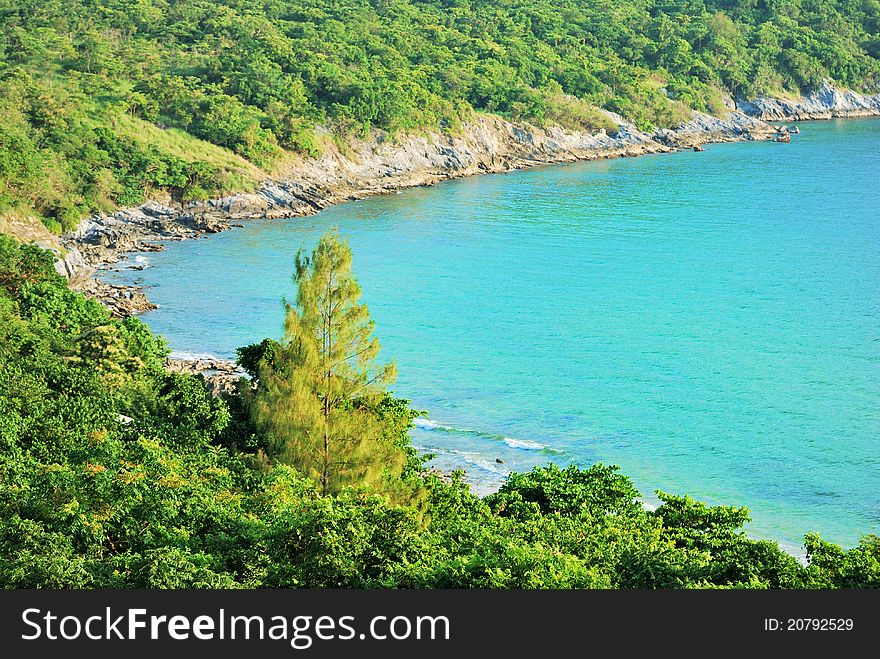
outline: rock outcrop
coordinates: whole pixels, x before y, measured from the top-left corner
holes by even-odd
[[[853,91],[836,87],[826,80],[820,88],[802,97],[790,99],[780,99],[760,97],[751,101],[740,98],[736,100],[738,108],[747,115],[766,121],[797,121],[846,117],[859,117],[880,116],[880,94],[872,95],[863,95]]]
[[[107,307],[115,318],[123,318],[139,314],[156,309],[158,306],[150,301],[141,287],[115,284],[111,284],[95,278],[89,278],[79,281],[72,287],[97,300]]]
[[[67,278],[74,285],[87,281],[94,273],[94,268],[90,266],[74,243],[65,243],[56,235],[49,231],[39,219],[34,217],[8,215],[0,218],[0,232],[10,235],[23,243],[34,244],[54,254],[56,271]]]
[[[254,192],[238,194],[175,208],[152,200],[138,207],[89,217],[74,231],[63,236],[63,246],[71,259],[63,258],[57,267],[73,278],[80,289],[106,303],[117,316],[137,313],[155,308],[140,290],[81,277],[81,273],[91,273],[104,269],[141,268],[129,261],[125,254],[162,250],[167,242],[195,238],[234,227],[236,221],[259,218],[283,218],[310,215],[336,203],[480,173],[499,172],[545,164],[666,152],[712,142],[771,138],[774,130],[761,121],[736,111],[721,119],[694,112],[691,121],[675,129],[646,133],[618,115],[607,113],[617,128],[612,132],[571,131],[558,127],[540,128],[487,115],[478,115],[455,136],[436,133],[407,135],[394,139],[379,132],[343,151],[333,148],[319,158],[292,162],[276,179],[266,181]]]
[[[86,262],[95,267],[116,263],[124,253],[157,251],[162,249],[162,241],[180,240],[197,237],[202,234],[226,229],[229,225],[218,218],[207,221],[198,221],[192,211],[185,209],[176,209],[151,201],[136,208],[123,209],[109,215],[105,214],[93,216],[82,222],[76,230],[63,236],[64,244],[76,248]]]
[[[209,356],[188,358],[173,355],[166,360],[165,366],[168,371],[193,375],[201,375],[208,389],[215,397],[225,393],[230,394],[236,392],[239,380],[247,375],[239,369],[233,361],[219,359]]]
[[[692,148],[711,142],[725,142],[764,139],[771,137],[774,130],[761,120],[746,115],[740,112],[731,112],[724,118],[715,117],[710,115],[694,112],[691,120],[674,129],[662,129],[651,135],[652,139],[670,147],[679,148]]]
[[[62,249],[52,249],[56,254],[55,268],[57,272],[68,279],[72,284],[76,285],[81,282],[88,282],[94,273],[94,268],[88,264],[82,254],[76,246],[72,245]]]

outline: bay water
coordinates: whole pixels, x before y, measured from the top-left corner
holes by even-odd
[[[323,231],[336,227],[354,250],[354,268],[383,346],[382,358],[396,360],[400,375],[392,390],[425,412],[411,436],[444,469],[463,468],[477,492],[491,491],[509,472],[547,463],[615,463],[636,482],[648,503],[657,503],[656,490],[689,495],[711,502],[749,506],[753,514],[749,532],[796,548],[809,530],[851,547],[862,534],[880,532],[880,119],[806,123],[790,144],[752,143],[709,145],[705,151],[569,164],[464,179],[336,206],[309,218],[248,222],[244,228],[176,245],[147,257],[150,268],[111,276],[125,282],[140,280],[161,308],[142,317],[177,350],[232,358],[236,347],[281,334],[282,297],[295,298],[291,277],[296,250],[312,248]]]

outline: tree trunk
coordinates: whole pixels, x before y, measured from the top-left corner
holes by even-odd
[[[329,357],[332,349],[332,273],[328,274],[325,321],[325,354],[327,358],[327,367],[325,379],[324,418],[323,457],[322,484],[322,492],[325,497],[329,491],[329,464],[330,460],[329,449],[330,440],[329,433],[330,401],[332,371]]]

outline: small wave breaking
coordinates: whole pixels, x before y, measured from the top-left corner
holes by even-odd
[[[211,361],[218,360],[216,356],[209,353],[198,352],[180,351],[172,350],[169,356],[174,359],[189,361]]]
[[[457,429],[451,426],[444,425],[432,420],[421,417],[414,419],[413,423],[415,427],[425,430],[439,430],[453,432],[462,432],[469,433],[474,431],[463,429]]]
[[[466,471],[471,468],[476,468],[478,473],[469,472],[470,477],[468,480],[477,482],[483,485],[491,485],[495,488],[501,485],[511,471],[505,465],[492,460],[475,452],[446,448],[430,447],[415,445],[416,450],[436,454],[436,460],[449,469],[467,467]]]
[[[559,450],[533,440],[517,439],[494,433],[465,428],[460,428],[422,417],[418,417],[412,422],[416,428],[427,431],[435,431],[477,436],[493,441],[500,442],[513,449],[533,451],[543,451],[551,453],[561,453]]]
[[[529,440],[523,440],[506,437],[503,440],[505,444],[511,448],[525,450],[554,450],[543,444]]]

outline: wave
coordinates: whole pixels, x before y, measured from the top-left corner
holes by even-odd
[[[107,270],[117,272],[141,270],[152,267],[150,259],[146,256],[138,255],[131,259],[127,259],[123,258],[114,263],[103,264],[99,266],[99,270]]]
[[[561,451],[533,440],[517,439],[494,433],[464,428],[460,428],[422,417],[417,417],[413,422],[415,427],[422,430],[472,435],[493,441],[502,442],[510,448],[521,450],[536,451],[543,451],[553,453],[561,453]]]
[[[413,423],[415,427],[425,430],[440,430],[454,432],[462,432],[469,433],[474,431],[463,429],[457,429],[451,426],[444,425],[432,420],[420,417],[414,419]]]
[[[530,440],[523,440],[506,437],[502,441],[511,448],[525,450],[553,450],[549,446]]]
[[[499,486],[509,474],[511,470],[502,463],[498,463],[483,456],[477,453],[448,448],[427,447],[418,445],[413,445],[417,450],[435,454],[439,460],[446,462],[448,461],[459,460],[470,466],[476,467],[488,477],[488,480]]]
[[[182,351],[176,351],[172,350],[169,357],[176,359],[187,361],[213,361],[217,360],[217,357],[209,353]]]

